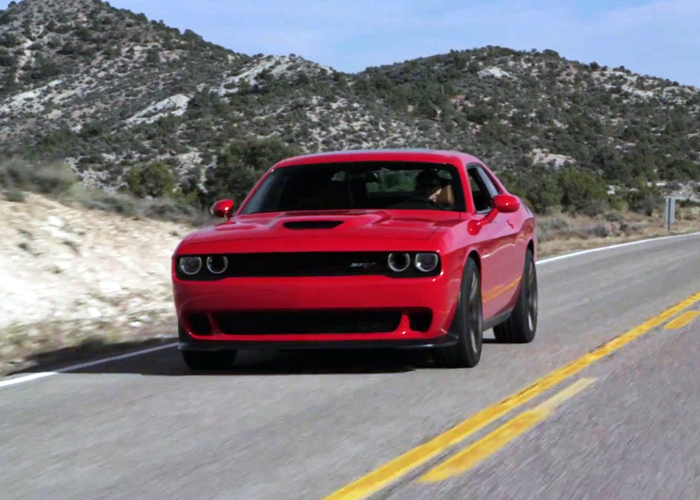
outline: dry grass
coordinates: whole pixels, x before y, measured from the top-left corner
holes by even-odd
[[[673,233],[669,233],[661,215],[655,213],[651,218],[642,214],[615,212],[610,212],[597,217],[573,216],[561,214],[538,217],[538,231],[539,257],[544,258],[580,250],[606,246],[643,239],[665,236],[672,234],[682,234],[700,231],[700,207],[688,207],[686,208],[677,208],[677,220],[673,226]]]

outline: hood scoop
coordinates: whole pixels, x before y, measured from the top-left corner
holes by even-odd
[[[345,221],[323,220],[307,220],[305,221],[298,221],[286,222],[282,225],[288,229],[298,230],[307,229],[331,229],[340,225]]]

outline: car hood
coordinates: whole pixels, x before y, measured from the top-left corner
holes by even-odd
[[[287,238],[360,239],[386,239],[427,240],[442,226],[454,224],[459,218],[459,214],[454,212],[430,211],[364,211],[302,212],[246,215],[234,217],[231,221],[196,232],[188,239],[188,243],[214,243],[235,240]]]

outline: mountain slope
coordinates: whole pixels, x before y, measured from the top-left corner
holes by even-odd
[[[623,68],[612,69],[565,60],[553,51],[521,52],[495,47],[456,52],[368,70],[356,75],[344,74],[295,56],[245,56],[206,42],[190,31],[182,32],[95,0],[25,0],[0,13],[0,150],[4,156],[68,158],[86,183],[114,189],[127,185],[133,166],[163,160],[189,190],[203,190],[204,170],[220,165],[230,145],[249,138],[278,141],[303,151],[377,147],[421,147],[461,149],[477,154],[497,170],[527,168],[540,162],[555,168],[570,164],[593,170],[611,184],[629,184],[636,180],[700,180],[699,90],[666,80],[633,74]]]

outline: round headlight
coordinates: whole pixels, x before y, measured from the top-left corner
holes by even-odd
[[[419,271],[427,273],[432,271],[436,269],[438,265],[439,261],[438,254],[434,253],[418,253],[415,257],[415,261],[414,265]]]
[[[209,271],[214,274],[222,274],[227,269],[228,265],[228,260],[226,256],[220,255],[208,257],[206,263]]]
[[[192,276],[196,274],[201,270],[202,266],[202,261],[201,257],[197,256],[188,256],[180,258],[179,265],[181,271],[188,276]]]
[[[406,270],[410,266],[411,260],[409,253],[390,253],[388,257],[388,267],[394,272],[402,272]]]

